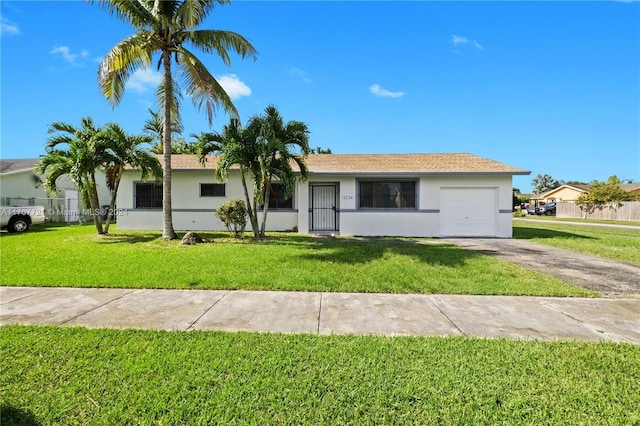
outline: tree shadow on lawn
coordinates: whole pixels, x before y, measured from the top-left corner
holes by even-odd
[[[32,412],[9,405],[3,404],[0,407],[0,424],[3,426],[15,425],[26,426],[38,426],[42,424]]]
[[[439,266],[454,267],[462,266],[471,259],[481,257],[481,254],[447,243],[425,243],[418,240],[403,240],[369,239],[365,241],[338,239],[340,240],[329,240],[320,242],[309,250],[298,255],[302,258],[315,261],[343,264],[349,264],[368,263],[373,261],[387,258],[391,255],[397,255],[412,258],[420,262]]]
[[[159,234],[155,233],[116,233],[112,234],[110,233],[103,235],[96,235],[99,244],[114,244],[125,243],[130,244],[143,243],[153,241],[159,239]]]
[[[596,239],[596,238],[564,231],[542,228],[535,228],[513,227],[513,239],[532,239],[547,238],[570,239]]]
[[[181,241],[188,231],[177,232],[177,238],[172,240],[163,240],[161,231],[137,231],[129,232],[124,230],[98,236],[94,235],[98,238],[97,242],[101,244],[108,244],[127,243],[132,244],[156,241],[160,243],[164,241],[170,246],[181,246]],[[203,245],[217,243],[246,244],[257,241],[247,237],[235,239],[231,234],[223,232],[205,232],[193,231],[205,241],[197,245]]]

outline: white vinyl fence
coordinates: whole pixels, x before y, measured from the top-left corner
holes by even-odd
[[[615,205],[606,205],[602,207],[597,207],[590,210],[581,209],[579,206],[571,202],[558,202],[556,217],[561,218],[571,218],[592,219],[618,221],[633,221],[640,222],[640,201],[628,201]]]

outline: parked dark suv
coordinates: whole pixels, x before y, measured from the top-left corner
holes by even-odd
[[[556,202],[551,202],[539,207],[539,211],[535,214],[551,216],[552,215],[556,215]]]

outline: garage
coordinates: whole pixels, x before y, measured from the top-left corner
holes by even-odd
[[[485,237],[498,237],[498,188],[491,187],[485,188],[443,188],[440,191],[440,236]]]

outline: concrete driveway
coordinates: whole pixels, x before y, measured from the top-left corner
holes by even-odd
[[[640,265],[602,258],[544,245],[525,240],[511,239],[481,238],[450,238],[441,240],[467,249],[475,251],[545,274],[553,276],[568,283],[601,293],[604,297],[620,297],[631,296],[640,297]]]

